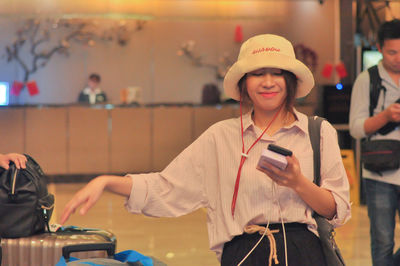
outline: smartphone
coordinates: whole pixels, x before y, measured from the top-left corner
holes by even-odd
[[[268,150],[272,151],[285,156],[292,156],[293,152],[289,150],[280,146],[273,144],[269,144],[268,146]]]
[[[258,167],[266,169],[268,169],[266,165],[265,166],[265,162],[267,162],[274,165],[282,170],[286,169],[287,165],[286,155],[287,156],[291,156],[293,152],[289,150],[274,144],[269,144],[267,148],[268,149],[263,149],[260,158],[258,162]]]

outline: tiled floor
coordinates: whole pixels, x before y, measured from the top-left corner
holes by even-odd
[[[177,218],[151,218],[139,215],[129,214],[123,207],[124,199],[106,192],[95,207],[85,216],[76,214],[71,217],[67,224],[108,229],[115,233],[117,237],[117,251],[132,249],[147,255],[155,256],[169,265],[176,266],[215,266],[219,265],[213,252],[209,251],[206,223],[206,214],[204,210],[199,210],[191,214]],[[348,266],[366,266],[371,265],[369,243],[369,222],[365,206],[354,206],[352,210],[352,219],[344,226],[337,230],[337,241]],[[56,208],[51,222],[55,223],[68,199],[84,184],[50,184],[49,189],[55,193],[56,201]],[[400,243],[400,229],[396,228],[396,235]]]

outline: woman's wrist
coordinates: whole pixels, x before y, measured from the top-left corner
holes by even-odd
[[[102,187],[102,189],[111,192],[121,195],[125,196],[129,196],[131,191],[132,183],[131,178],[126,178],[122,176],[110,175],[101,175],[96,178],[96,184]]]
[[[103,190],[108,188],[107,187],[108,185],[110,180],[110,176],[104,175],[102,175],[95,178],[95,180],[97,183],[99,185],[103,187]]]
[[[301,194],[303,193],[309,181],[305,176],[301,174],[297,180],[296,184],[292,188],[296,193]]]

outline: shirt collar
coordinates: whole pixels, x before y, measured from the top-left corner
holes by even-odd
[[[88,87],[83,90],[84,94],[90,94],[88,95],[93,94],[99,94],[101,93],[101,89],[99,88],[95,88],[95,90],[93,91]]]
[[[297,115],[297,120],[292,124],[293,128],[294,126],[296,127],[306,134],[308,134],[308,116],[300,112],[295,109],[294,110],[296,117]]]
[[[252,119],[252,115],[253,109],[251,109],[251,110],[242,116],[243,126],[243,132],[247,131],[247,130],[255,127],[254,123]]]
[[[283,127],[289,129],[293,128],[297,128],[302,131],[306,134],[308,133],[308,117],[304,114],[298,111],[294,108],[294,112],[297,119],[290,125]],[[248,130],[255,130],[255,125],[251,115],[253,111],[253,109],[250,110],[250,111],[243,115],[242,120],[243,118],[243,132],[245,132]]]

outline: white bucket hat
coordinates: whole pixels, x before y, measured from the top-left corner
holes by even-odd
[[[314,79],[312,73],[307,66],[300,61],[296,59],[292,44],[286,39],[280,36],[269,34],[265,34],[252,37],[242,44],[237,61],[233,64],[225,76],[224,81],[224,88],[225,94],[233,99],[238,100],[240,99],[240,95],[238,85],[239,80],[247,73],[265,67],[277,68],[286,70],[295,74],[298,80],[296,98],[300,98],[306,96],[314,86]]]

